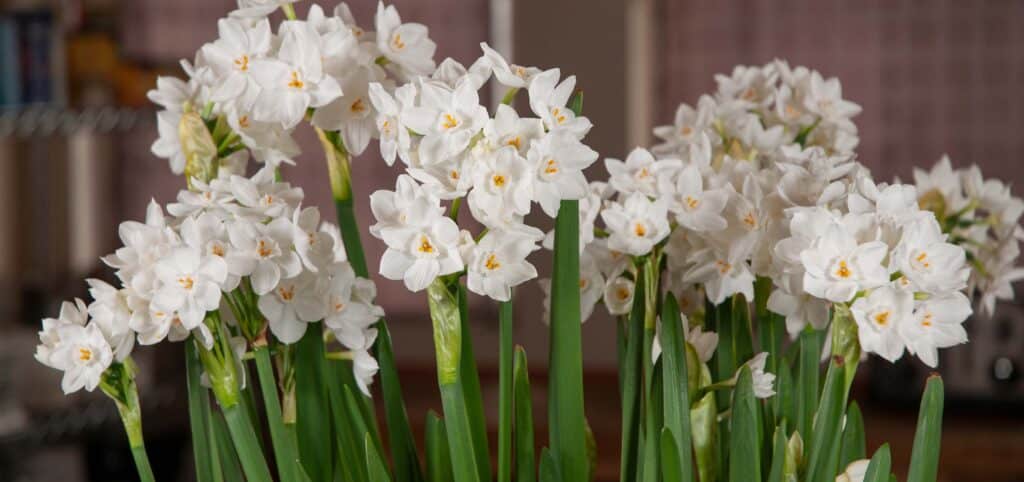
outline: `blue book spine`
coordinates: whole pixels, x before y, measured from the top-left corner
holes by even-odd
[[[8,107],[15,106],[21,103],[21,72],[20,57],[21,49],[19,45],[18,23],[10,16],[0,16],[0,106]]]

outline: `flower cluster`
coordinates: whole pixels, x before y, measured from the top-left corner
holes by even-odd
[[[468,290],[504,302],[511,297],[511,288],[537,276],[536,269],[526,259],[544,237],[544,232],[523,222],[535,202],[547,216],[556,217],[561,200],[585,200],[589,193],[583,171],[597,159],[597,153],[581,141],[591,128],[590,120],[573,112],[569,103],[575,84],[575,77],[562,78],[559,69],[545,70],[511,64],[483,43],[484,54],[468,68],[451,59],[445,59],[431,77],[419,77],[391,91],[385,84],[370,84],[370,99],[375,106],[382,153],[389,164],[400,158],[408,172],[399,177],[394,191],[378,191],[371,196],[371,206],[377,221],[370,232],[388,245],[379,270],[388,279],[403,280],[410,291],[422,291],[440,276],[466,272]],[[536,117],[521,117],[507,102],[498,105],[493,117],[480,102],[478,92],[493,74],[499,84],[509,88],[509,102],[520,88],[528,91],[530,108]],[[464,199],[473,218],[486,228],[476,239],[468,230],[460,230],[455,218]],[[592,209],[582,231],[591,231],[596,210]],[[441,201],[452,201],[447,216]]]
[[[984,179],[979,166],[973,165],[968,168],[953,169],[949,157],[943,156],[929,171],[915,169],[913,178],[917,188],[918,202],[922,208],[933,212],[952,243],[963,247],[972,269],[968,282],[971,292],[979,293],[981,309],[991,317],[997,300],[1012,300],[1014,296],[1012,284],[1024,278],[1024,268],[1017,266],[1016,262],[1020,255],[1019,241],[1024,238],[1024,232],[1018,224],[1024,209],[1024,201],[1012,195],[1009,186],[996,179]]]
[[[155,155],[168,159],[174,173],[184,172],[187,147],[178,132],[184,113],[202,110],[205,118],[217,118],[223,129],[213,131],[223,170],[243,175],[250,151],[257,161],[273,165],[290,161],[300,152],[291,132],[307,116],[313,125],[327,131],[338,131],[350,154],[361,154],[371,140],[379,136],[374,105],[370,102],[368,90],[371,83],[389,85],[434,72],[433,54],[436,48],[424,25],[402,22],[395,7],[379,4],[374,21],[376,32],[359,27],[345,2],[337,6],[329,16],[317,4],[310,7],[307,20],[285,20],[274,33],[266,16],[290,0],[240,0],[240,8],[218,22],[218,39],[201,47],[193,62],[182,61],[188,81],[167,77],[158,78],[158,86],[148,97],[163,108],[158,114],[159,137],[151,149]]]
[[[142,345],[184,340],[191,334],[210,350],[223,312],[231,327],[231,334],[252,341],[263,338],[266,326],[280,344],[296,343],[306,331],[308,323],[322,320],[337,340],[352,353],[357,378],[364,390],[377,369],[369,352],[377,333],[372,326],[384,313],[373,301],[376,291],[372,281],[356,277],[348,263],[337,226],[321,222],[317,208],[301,207],[303,190],[275,180],[274,168],[267,166],[250,178],[234,175],[214,180],[208,184],[193,179],[193,190],[181,190],[176,202],[166,205],[168,217],[154,201],[150,204],[145,222],[124,222],[119,231],[124,246],[102,260],[116,270],[120,287],[97,280],[88,280],[93,301],[87,305],[81,300],[65,303],[58,318],[44,320],[36,357],[46,365],[65,371],[64,390],[93,389],[111,362],[125,360],[136,341]]]

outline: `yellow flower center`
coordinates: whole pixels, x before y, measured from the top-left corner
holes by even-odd
[[[681,135],[686,137],[690,136],[693,132],[693,128],[692,127],[687,125],[688,126],[683,126],[680,131]]]
[[[248,116],[246,115],[242,115],[238,120],[239,126],[243,128],[248,128],[250,125],[250,121]]]
[[[724,260],[719,260],[715,263],[721,275],[727,274],[732,268],[731,263]]]
[[[749,212],[743,217],[743,222],[751,229],[756,228],[757,222],[753,212]]]
[[[258,255],[263,258],[267,258],[273,254],[273,250],[267,245],[266,241],[261,240],[258,242],[257,251]]]
[[[915,257],[915,261],[923,268],[927,269],[930,268],[930,262],[928,259],[928,255],[926,252],[922,252]]]
[[[368,108],[361,97],[354,102],[350,106],[350,111],[354,113],[362,113],[368,110]]]
[[[187,290],[191,290],[194,285],[194,279],[190,276],[182,276],[177,279],[178,283],[182,286],[183,289]]]
[[[441,126],[446,129],[452,129],[458,126],[459,124],[458,120],[452,115],[447,113],[443,115],[444,121]]]
[[[926,313],[921,323],[922,327],[931,327],[933,324],[933,314],[930,312],[926,312]]]
[[[515,147],[517,150],[521,150],[522,140],[520,136],[516,136],[506,141],[506,145]]]
[[[637,237],[645,237],[647,233],[647,227],[642,223],[635,223],[633,231]]]
[[[551,175],[559,172],[559,168],[558,168],[556,160],[552,159],[549,159],[546,164],[546,166],[543,172],[546,174]]]
[[[214,244],[211,249],[212,254],[219,257],[223,257],[225,255],[225,251],[223,247],[219,244]]]
[[[497,259],[496,255],[492,252],[485,261],[485,268],[492,271],[497,269],[501,267],[501,263]]]
[[[873,317],[876,324],[880,326],[887,326],[891,312],[887,310],[875,314]]]
[[[841,260],[838,264],[838,266],[835,273],[837,277],[845,279],[852,276],[852,272],[849,268],[847,263],[845,260]]]
[[[495,187],[503,187],[506,183],[506,177],[503,175],[499,174],[495,174],[492,178],[492,182]]]
[[[87,348],[79,348],[79,353],[78,357],[80,361],[87,362],[91,360],[93,356],[93,352]]]
[[[296,71],[292,71],[290,75],[290,80],[287,85],[292,88],[299,89],[304,88],[304,82],[300,78],[300,74]]]
[[[689,210],[693,210],[698,208],[700,204],[700,200],[695,198],[691,196],[686,196],[684,200],[685,205]]]
[[[294,298],[295,290],[294,286],[290,286],[288,287],[279,287],[278,291],[280,298],[284,301],[290,301]]]
[[[617,295],[620,301],[624,301],[628,299],[629,298],[631,293],[628,289],[624,287],[620,287],[617,291]]]
[[[429,240],[426,236],[421,236],[420,243],[418,250],[423,253],[432,253],[436,250],[432,245]]]
[[[234,60],[234,64],[238,70],[244,72],[248,71],[249,67],[249,58],[247,55],[243,55]]]
[[[396,33],[393,37],[391,43],[394,49],[399,50],[405,49],[406,45],[402,38],[400,34]]]
[[[459,173],[457,170],[453,170],[451,171],[450,171],[449,175],[452,180],[457,180],[460,178],[460,174]]]
[[[563,113],[561,109],[556,107],[551,110],[552,115],[556,121],[559,125],[563,123],[567,120],[567,116]]]

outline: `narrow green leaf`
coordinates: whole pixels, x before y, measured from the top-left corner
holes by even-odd
[[[940,454],[944,398],[942,378],[937,375],[933,375],[928,378],[919,411],[907,482],[931,482],[937,479],[939,458]]]
[[[396,482],[419,482],[424,479],[404,402],[388,329],[383,319],[377,323],[378,335],[375,347],[377,360],[379,365],[379,383],[384,404],[384,414],[388,432],[389,446],[393,462]]]
[[[541,452],[539,471],[539,482],[564,482],[557,461],[547,447],[544,447]]]
[[[577,117],[582,114],[583,106],[583,91],[577,91],[572,97],[569,102],[569,107]]]
[[[829,366],[822,395],[821,402],[815,415],[810,439],[809,452],[809,460],[806,473],[808,482],[832,482],[838,470],[839,455],[842,432],[842,421],[845,409],[845,369],[843,361],[840,357],[834,357]]]
[[[468,299],[465,285],[459,284],[459,304],[461,335],[461,354],[459,375],[465,398],[465,404],[471,430],[475,457],[480,480],[486,481],[491,479],[491,469],[490,454],[488,443],[486,421],[484,414],[481,387],[473,347],[473,339],[468,320]]]
[[[733,300],[729,298],[714,308],[716,312],[715,318],[718,324],[719,344],[711,362],[714,372],[714,380],[728,380],[735,374],[738,364],[736,360],[734,334],[734,319],[732,315]],[[719,410],[725,410],[729,402],[728,392],[722,391],[727,395],[719,398]]]
[[[636,283],[635,288],[633,306],[627,322],[626,346],[622,372],[621,428],[620,457],[620,481],[628,481],[635,477],[638,469],[641,393],[640,389],[641,373],[642,342],[643,334],[645,289],[642,283]]]
[[[526,353],[522,347],[516,347],[514,357],[514,402],[513,407],[515,414],[514,426],[515,446],[515,474],[517,482],[534,482],[536,478],[535,457],[535,443],[532,410],[532,402]]]
[[[432,482],[448,482],[453,480],[451,461],[445,428],[443,420],[433,411],[429,411],[426,418],[425,435],[427,478]]]
[[[498,467],[497,478],[498,482],[511,482],[512,470],[512,429],[513,407],[513,355],[513,307],[511,301],[499,303],[499,398],[498,457]]]
[[[271,482],[272,478],[263,453],[260,446],[250,419],[241,407],[237,404],[230,407],[221,407],[227,426],[247,480],[251,482]]]
[[[254,347],[254,354],[261,393],[270,431],[274,455],[280,480],[300,480],[298,469],[299,462],[297,449],[287,435],[285,430],[273,367],[270,358],[269,348],[265,345]]]
[[[381,458],[375,443],[370,433],[368,431],[364,437],[364,451],[366,454],[365,463],[367,467],[370,478],[369,480],[375,482],[388,482],[392,480],[384,462]]]
[[[888,444],[884,444],[878,448],[872,458],[865,473],[864,482],[889,482],[891,471],[891,458],[890,449]]]
[[[445,423],[453,471],[453,480],[457,482],[480,482],[470,424],[466,410],[464,394],[461,384],[457,383],[441,384],[442,405],[444,409]]]
[[[866,458],[866,445],[863,419],[860,409],[856,402],[852,402],[847,411],[843,432],[842,445],[838,467],[841,468],[845,467],[853,461]]]
[[[682,482],[684,473],[680,465],[681,460],[679,454],[679,448],[671,431],[668,427],[664,427],[661,433],[661,445],[662,481],[667,482]]]
[[[581,321],[579,282],[579,202],[574,200],[564,200],[561,204],[556,221],[554,248],[554,265],[551,292],[550,340],[549,371],[553,382],[549,388],[549,441],[552,456],[558,461],[558,467],[567,480],[581,481],[585,479],[587,470],[582,372]]]
[[[295,354],[296,428],[298,439],[298,447],[303,467],[314,481],[330,480],[333,473],[333,441],[331,418],[332,414],[329,408],[327,385],[325,378],[324,348],[321,323],[309,323],[304,335],[296,345]]]
[[[776,427],[773,438],[772,451],[772,460],[768,475],[767,482],[783,482],[783,470],[785,462],[787,445],[786,430],[784,424]]]
[[[372,443],[378,458],[382,452],[382,447],[372,436],[367,423],[363,420],[359,405],[358,397],[349,386],[343,387],[344,395],[344,406],[347,412],[347,418],[346,420],[352,429],[356,434],[363,435]],[[366,447],[364,442],[363,447]],[[373,475],[371,471],[370,475]]]
[[[671,434],[671,446],[676,449],[673,460],[681,477],[677,480],[689,482],[692,478],[691,442],[690,435],[690,400],[688,390],[688,369],[685,342],[679,308],[673,295],[669,292],[664,299],[661,318],[662,322],[661,342],[662,346],[662,363],[664,388],[663,393],[664,426]],[[663,434],[662,448],[664,451],[665,443]]]
[[[217,416],[212,416],[211,431],[218,447],[216,460],[225,482],[244,482],[243,472],[230,437],[228,429],[223,417]]]
[[[741,294],[737,294],[732,298],[733,304],[731,312],[732,317],[733,343],[733,354],[736,366],[746,362],[754,355],[752,330],[750,312],[748,300]]]
[[[799,335],[799,368],[797,372],[797,407],[796,430],[804,436],[811,433],[811,427],[814,414],[817,410],[820,384],[820,357],[822,349],[822,338],[821,334],[808,327]]]
[[[202,369],[195,343],[190,340],[185,342],[186,356],[186,371],[190,425],[197,482],[214,482],[214,472],[210,459],[213,449],[213,445],[208,435],[207,428],[211,422],[209,392],[201,385],[200,380]]]
[[[760,427],[761,423],[759,410],[753,387],[753,379],[749,367],[744,366],[741,370],[736,385],[731,416],[731,423],[729,469],[729,481],[738,482],[761,481]]]
[[[654,366],[650,395],[644,408],[644,440],[641,452],[643,464],[641,470],[643,476],[639,479],[648,482],[656,482],[661,478],[660,460],[661,446],[660,439],[663,422],[663,409],[662,405],[663,395],[663,381],[662,360],[659,360]]]
[[[777,368],[778,369],[776,381],[776,395],[770,399],[778,423],[787,422],[786,427],[789,432],[794,430],[798,415],[798,395],[792,373],[792,371],[788,364],[784,362],[780,362]]]
[[[713,481],[718,480],[718,476],[721,472],[721,458],[719,454],[719,444],[716,395],[713,391],[702,397],[691,410],[692,437],[694,448],[695,460],[697,465],[698,481]],[[701,384],[710,384],[711,377],[710,372],[706,365],[701,365]]]

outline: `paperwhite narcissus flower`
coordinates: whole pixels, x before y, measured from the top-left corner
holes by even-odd
[[[411,84],[406,84],[396,89],[393,96],[387,92],[380,83],[370,83],[368,95],[377,113],[375,121],[380,142],[381,155],[389,166],[393,164],[397,155],[408,151],[411,144],[411,138],[408,130],[401,121],[401,114],[403,110],[413,105],[416,94],[415,86]]]
[[[135,337],[129,326],[131,315],[125,293],[103,281],[95,279],[87,279],[90,295],[94,300],[88,307],[88,314],[92,318],[92,322],[98,326],[114,352],[115,359],[120,362],[127,358],[134,346]]]
[[[487,43],[481,43],[480,46],[484,53],[484,58],[488,61],[496,79],[504,86],[510,88],[524,88],[530,86],[531,79],[542,71],[535,67],[527,67],[511,64],[499,53],[491,48]]]
[[[308,323],[322,320],[326,313],[326,308],[322,300],[321,288],[318,284],[318,278],[314,273],[304,272],[292,278],[281,280],[279,284],[270,292],[260,295],[257,303],[260,311],[267,319],[271,331],[277,339],[283,343],[290,344],[297,342],[304,335]]]
[[[653,134],[664,142],[653,147],[651,151],[663,155],[679,155],[692,144],[698,143],[708,130],[712,128],[712,123],[715,119],[716,103],[712,97],[703,94],[698,101],[696,109],[686,104],[680,104],[676,111],[673,125],[668,125],[655,127]]]
[[[371,328],[384,314],[383,309],[373,304],[376,293],[376,288],[372,281],[356,277],[351,267],[346,263],[338,263],[329,268],[329,278],[325,288],[326,310],[325,324],[342,344],[351,349],[358,349],[371,346],[376,336],[376,330]]]
[[[695,351],[701,363],[707,363],[712,357],[718,345],[719,338],[717,333],[713,332],[704,332],[700,326],[689,327],[689,321],[685,313],[681,313],[681,328],[686,341]],[[656,336],[653,341],[652,348],[652,362],[656,362],[662,353],[662,349],[660,339],[662,331],[662,322],[659,316]]]
[[[66,324],[59,329],[60,341],[53,347],[49,357],[49,365],[64,372],[61,385],[65,394],[73,393],[83,388],[91,392],[98,386],[103,373],[113,361],[113,353],[98,325],[92,324],[85,326],[74,324]]]
[[[282,6],[294,3],[300,0],[238,0],[238,9],[231,12],[232,16],[243,18],[257,18],[266,16],[273,12]]]
[[[888,250],[884,243],[877,241],[859,243],[850,229],[850,222],[832,223],[800,255],[805,272],[803,282],[805,290],[814,296],[835,302],[843,302],[850,301],[858,291],[880,286],[889,282],[889,274],[882,264]]]
[[[263,89],[253,111],[258,120],[278,122],[287,128],[295,127],[305,116],[308,108],[324,106],[342,95],[342,91],[336,79],[325,73],[317,33],[305,22],[287,21],[282,24],[280,34],[281,42],[276,58],[254,61],[252,67],[252,75]]]
[[[439,276],[454,273],[463,269],[464,265],[458,250],[459,231],[457,225],[450,218],[439,216],[428,222],[402,229],[381,231],[381,238],[389,245],[381,260],[380,272],[384,277],[394,280],[404,280],[407,289],[414,292],[420,291],[426,288]]]
[[[835,482],[864,482],[867,470],[870,464],[870,459],[860,459],[850,463],[844,470],[845,471],[836,477]]]
[[[254,60],[263,58],[270,52],[273,37],[269,21],[265,19],[255,22],[233,18],[226,18],[218,21],[219,39],[204,46],[201,50],[203,58],[213,74],[217,77],[217,83],[211,94],[211,101],[232,104],[241,101],[239,107],[248,108],[250,104],[245,99],[254,100],[259,94],[259,86],[253,77],[251,67]]]
[[[541,118],[549,131],[560,131],[568,133],[579,139],[585,136],[593,125],[586,117],[577,117],[573,111],[567,106],[575,86],[575,76],[570,76],[560,82],[560,70],[556,68],[533,75],[528,88],[530,106],[532,111]]]
[[[214,214],[205,212],[197,216],[191,216],[185,219],[179,227],[182,240],[185,244],[193,248],[199,249],[202,255],[214,256],[222,258],[226,257],[231,248],[225,223]],[[221,286],[222,291],[229,292],[234,290],[240,282],[240,277],[229,272],[224,282]]]
[[[268,293],[283,279],[291,278],[302,272],[302,263],[297,253],[292,250],[293,226],[287,218],[276,218],[268,224],[254,223],[242,221],[235,222],[228,226],[228,234],[233,248],[226,258],[229,273],[239,276],[249,276],[255,293],[261,295]]]
[[[903,354],[906,344],[900,333],[900,325],[913,322],[914,301],[912,293],[887,286],[883,286],[873,290],[865,297],[859,298],[851,305],[850,309],[858,326],[858,331],[861,347],[865,352],[874,353],[891,362],[898,360]]]
[[[827,301],[802,292],[791,294],[781,289],[777,289],[772,292],[767,301],[767,306],[769,310],[785,317],[787,332],[793,340],[809,325],[819,330],[824,329],[829,321],[829,305]]]
[[[603,297],[604,303],[610,314],[615,315],[624,315],[629,313],[633,306],[635,290],[635,282],[631,279],[623,276],[619,276],[610,281],[605,285]]]
[[[933,293],[941,293],[963,289],[967,284],[967,278],[971,274],[966,264],[966,258],[964,248],[945,242],[946,237],[942,232],[940,226],[932,215],[903,226],[902,237],[899,243],[891,255],[891,262],[894,268],[910,281],[915,290]]]
[[[429,38],[427,26],[417,23],[403,23],[395,7],[391,6],[386,7],[380,1],[375,17],[376,39],[377,46],[383,56],[396,67],[397,73],[402,80],[410,79],[416,76],[424,76],[430,74],[435,68],[433,57],[436,50],[436,44]]]
[[[379,365],[367,349],[352,351],[352,355],[353,373],[359,388],[364,395],[370,396],[369,386],[372,382],[379,369]]]
[[[584,251],[580,257],[580,278],[578,283],[580,291],[581,323],[586,322],[593,313],[594,307],[602,299],[605,280],[595,259],[590,255],[589,251]],[[551,293],[551,279],[540,279],[538,283],[544,295],[542,319],[546,324],[550,323]]]
[[[512,107],[500,103],[496,109],[494,118],[487,121],[483,129],[484,139],[488,147],[494,151],[509,146],[514,148],[519,155],[526,156],[533,142],[544,136],[544,125],[540,119],[532,118],[521,118]]]
[[[635,148],[629,154],[624,162],[618,159],[610,158],[605,159],[605,166],[610,176],[608,181],[611,186],[620,193],[627,194],[638,192],[649,197],[658,197],[658,178],[666,171],[681,166],[681,161],[669,159],[663,160],[657,160],[648,150],[641,148]]]
[[[466,149],[475,135],[482,129],[488,118],[487,109],[480,105],[477,90],[469,83],[464,83],[452,89],[442,83],[422,80],[418,83],[420,87],[420,102],[418,106],[409,107],[403,110],[401,116],[403,123],[416,133],[423,136],[418,148],[419,162],[424,165],[443,163]]]
[[[306,270],[316,273],[321,266],[326,266],[334,260],[335,254],[332,238],[327,234],[320,231],[320,216],[319,209],[315,207],[308,207],[303,209],[297,209],[293,214],[291,226],[292,230],[292,243]]]
[[[538,272],[525,258],[537,249],[536,238],[498,231],[488,231],[472,250],[467,260],[467,288],[474,293],[489,297],[497,301],[509,301],[511,297],[511,288],[536,277]]]
[[[689,257],[693,265],[682,277],[686,280],[693,283],[703,283],[708,299],[715,305],[721,304],[725,299],[738,293],[744,295],[748,301],[754,298],[753,285],[755,277],[745,259],[747,255],[734,246],[725,251],[713,248],[707,248],[696,251]]]
[[[528,214],[530,210],[534,179],[528,161],[519,155],[514,148],[506,147],[477,161],[471,174],[473,188],[467,200],[474,206],[474,212],[478,209],[499,218],[505,217],[505,212],[520,216]]]
[[[775,395],[774,385],[775,375],[764,370],[769,353],[765,352],[760,352],[743,365],[750,369],[753,381],[753,386],[755,397],[763,399],[771,397]],[[739,375],[739,369],[730,381],[735,384]]]
[[[949,293],[932,297],[919,303],[913,313],[913,317],[898,326],[898,330],[905,341],[909,352],[921,359],[924,363],[933,368],[938,365],[938,348],[946,348],[968,342],[967,334],[962,324],[972,313],[970,301],[962,292],[954,291]]]
[[[371,67],[359,67],[342,80],[341,87],[342,95],[330,103],[317,109],[311,120],[313,125],[329,131],[339,131],[343,144],[351,155],[358,156],[364,152],[371,139],[377,135],[376,115],[369,94],[370,82],[378,79]]]
[[[225,180],[218,179],[211,182],[211,188],[230,192],[238,205],[231,208],[236,216],[260,221],[264,221],[266,217],[276,218],[285,216],[298,206],[304,194],[302,188],[292,187],[288,182],[275,182],[275,169],[271,166],[265,166],[250,178],[234,175]]]
[[[609,229],[608,248],[637,256],[649,253],[655,245],[659,243],[669,235],[669,224],[667,218],[667,209],[664,203],[659,200],[653,202],[641,193],[633,193],[626,198],[623,204],[613,203],[602,212],[602,217]]]
[[[225,282],[228,272],[227,263],[220,257],[201,254],[199,249],[187,247],[180,247],[171,252],[166,258],[160,260],[155,267],[155,274],[162,284],[155,294],[152,302],[161,309],[176,312],[184,327],[191,330],[201,324],[207,312],[219,309],[221,294],[221,285]]]
[[[76,298],[74,302],[66,301],[62,302],[61,308],[57,318],[46,318],[42,320],[43,329],[39,333],[40,343],[37,347],[35,354],[36,360],[45,365],[54,368],[58,368],[51,359],[53,351],[61,341],[61,328],[72,325],[83,327],[89,322],[87,306],[83,300]]]
[[[545,213],[551,217],[556,217],[562,200],[578,200],[587,195],[587,181],[582,171],[591,165],[598,157],[597,152],[582,143],[575,137],[567,133],[555,131],[549,133],[531,146],[528,156],[536,177],[534,185],[534,201],[538,202]]]
[[[699,232],[717,231],[727,227],[726,221],[721,214],[729,200],[729,193],[723,189],[704,189],[702,176],[697,166],[691,165],[682,169],[674,179],[667,177],[661,178],[660,185],[661,194],[669,200],[669,207],[674,215],[677,222],[686,228]]]

